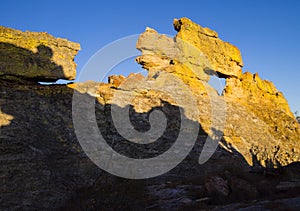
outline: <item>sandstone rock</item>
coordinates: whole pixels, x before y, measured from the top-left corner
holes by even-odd
[[[121,75],[113,75],[108,77],[108,83],[113,85],[114,87],[118,87],[124,82],[128,79],[131,80],[131,83],[135,83],[135,81],[139,81],[144,80],[145,77],[141,74],[130,73],[127,78],[125,76]]]
[[[230,178],[230,187],[233,195],[234,194],[236,199],[237,198],[238,198],[242,200],[247,199],[256,199],[254,198],[258,197],[258,192],[256,188],[251,184],[247,181],[237,177],[234,177]]]
[[[293,118],[294,116],[289,107],[288,103],[281,92],[278,91],[272,82],[266,80],[262,80],[257,74],[252,74],[248,72],[242,74],[239,78],[231,77],[226,79],[226,86],[223,94],[227,97],[234,98],[245,106],[247,106],[253,110],[261,110],[260,105],[266,106],[270,108],[277,109],[281,109],[282,112],[289,116]]]
[[[187,18],[174,19],[174,27],[178,33],[175,38],[176,40],[179,39],[183,40],[185,42],[189,43],[199,49],[199,51],[206,55],[209,61],[212,66],[214,71],[218,72],[220,77],[225,77],[232,76],[239,77],[240,75],[241,68],[243,65],[241,54],[239,50],[234,46],[218,38],[218,34],[214,31],[208,28],[204,28]]]
[[[207,190],[209,195],[215,195],[224,196],[228,196],[229,194],[229,189],[228,182],[226,181],[222,178],[218,176],[216,176],[209,178],[205,183],[205,187]]]
[[[17,80],[16,78],[33,80],[34,81],[54,81],[61,79],[74,80],[76,76],[76,65],[74,62],[74,58],[80,48],[78,43],[71,42],[65,39],[56,38],[44,32],[30,32],[28,31],[24,32],[0,26],[0,77],[13,80]]]
[[[140,56],[135,60],[149,71],[149,77],[153,76],[156,72],[161,70],[178,75],[178,76],[183,78],[194,79],[200,79],[205,81],[209,81],[209,76],[203,71],[206,69],[210,69],[210,65],[207,61],[206,57],[202,55],[200,51],[192,45],[179,39],[175,40],[172,38],[165,35],[158,34],[158,32],[151,28],[147,28],[145,32],[139,37],[136,47],[142,52],[142,56]]]
[[[161,71],[174,75],[188,86],[197,102],[199,113],[198,121],[207,134],[211,134],[211,128],[214,122],[222,123],[222,116],[226,115],[226,123],[224,127],[224,146],[230,151],[236,151],[242,154],[247,162],[251,165],[267,167],[281,167],[300,160],[300,128],[282,93],[277,90],[272,82],[266,81],[259,78],[258,74],[242,73],[241,68],[243,64],[240,52],[236,47],[219,39],[217,33],[207,28],[203,28],[185,17],[174,21],[174,26],[178,33],[174,39],[159,34],[155,30],[148,28],[140,37],[137,43],[137,47],[143,54],[135,60],[149,71],[149,80],[157,77]],[[222,96],[217,96],[215,90],[206,83],[214,69],[220,77],[226,77],[226,86]]]
[[[276,189],[281,191],[285,191],[293,189],[300,188],[300,181],[296,181],[298,180],[294,181],[281,181],[276,187]]]
[[[99,175],[99,170],[83,153],[74,133],[71,113],[72,109],[71,103],[73,90],[68,88],[64,85],[43,86],[36,84],[25,85],[23,84],[17,84],[13,81],[9,82],[0,79],[0,146],[0,163],[1,167],[0,172],[1,177],[0,184],[1,199],[0,210],[25,209],[44,209],[48,208],[57,209],[65,204],[65,201],[69,199],[76,189],[89,186]],[[3,115],[5,120],[3,125]]]
[[[108,79],[108,83],[114,85],[112,86],[118,87],[125,79],[125,77],[121,75],[117,76],[118,75],[111,75],[113,76],[109,76]]]
[[[1,109],[0,112],[0,127],[6,126],[10,124],[11,120],[12,120],[15,118],[11,115],[9,115],[1,112]]]
[[[258,74],[253,74],[246,72],[239,78],[230,77],[226,79],[226,86],[224,92],[228,104],[233,104],[240,105],[235,112],[231,110],[227,120],[227,126],[225,130],[225,140],[233,146],[237,150],[242,153],[250,165],[259,165],[273,167],[285,166],[300,159],[299,153],[300,129],[295,119],[283,94],[276,89],[272,82],[266,81],[259,78]],[[243,106],[247,114],[243,116],[241,111],[237,112]],[[260,130],[254,129],[255,125]],[[250,113],[253,117],[247,117]],[[241,126],[236,125],[241,124]]]
[[[149,77],[133,74],[127,77],[114,76],[109,79],[110,84],[91,81],[62,85],[43,86],[33,83],[18,83],[8,80],[8,75],[0,77],[0,162],[1,166],[0,173],[0,210],[43,210],[47,209],[64,210],[108,210],[175,209],[212,209],[216,207],[215,200],[221,206],[229,202],[215,199],[229,199],[240,204],[234,204],[223,209],[239,208],[249,206],[249,202],[243,204],[240,199],[251,200],[258,195],[267,198],[287,199],[276,201],[286,204],[288,208],[299,208],[298,198],[289,198],[299,193],[299,182],[291,183],[295,177],[299,179],[298,166],[283,179],[280,174],[277,178],[270,177],[267,184],[279,184],[271,190],[288,191],[288,195],[271,191],[267,194],[252,186],[253,182],[267,180],[263,175],[249,173],[249,167],[256,165],[263,169],[267,167],[280,167],[300,161],[299,154],[299,126],[295,126],[286,101],[281,93],[277,91],[273,84],[262,80],[256,75],[241,72],[242,61],[236,48],[219,40],[216,32],[196,25],[184,17],[173,24],[179,33],[178,39],[170,39],[149,28],[141,37],[138,44],[143,54],[137,60],[149,70]],[[87,98],[95,105],[95,118],[100,132],[111,147],[126,156],[138,159],[156,157],[170,148],[179,136],[182,111],[188,122],[197,123],[199,127],[194,148],[183,162],[167,173],[149,180],[129,180],[111,175],[97,167],[85,154],[76,137],[72,117],[72,93],[78,93]],[[128,105],[131,125],[141,133],[150,130],[149,117],[153,110],[161,110],[168,120],[166,129],[156,142],[149,146],[128,141],[117,130],[111,115],[111,109],[116,93],[120,93],[120,106],[129,97],[133,97]],[[226,122],[223,139],[210,160],[202,165],[197,162],[208,134],[212,132],[221,133],[215,128],[211,128],[214,120],[213,115],[215,107],[222,107],[226,112]],[[211,69],[218,71],[220,76],[226,77],[227,85],[223,96],[218,96],[215,90],[206,83]],[[37,80],[41,77],[45,80],[54,80],[54,75],[49,76],[45,72],[44,76],[24,76],[27,79]],[[260,208],[272,202],[257,202],[249,208]],[[24,60],[33,58],[31,54],[23,56],[22,50],[15,54]],[[191,45],[200,49],[202,45],[206,47],[201,50],[202,54],[193,53]],[[198,109],[199,116],[193,116],[188,111]],[[187,87],[191,92],[192,98],[183,91]],[[189,43],[186,47],[184,42],[178,41],[180,36]],[[191,136],[195,131],[187,129],[185,133]],[[90,122],[87,121],[85,126],[88,131]],[[80,116],[85,117],[84,107]],[[11,80],[19,76],[12,75]],[[229,184],[224,178],[228,176]],[[225,59],[220,62],[219,56]],[[28,70],[22,66],[21,70]],[[162,91],[156,87],[163,87]],[[42,62],[43,67],[48,65]]]

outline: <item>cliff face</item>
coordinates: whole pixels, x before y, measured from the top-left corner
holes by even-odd
[[[149,28],[138,38],[137,47],[143,53],[135,60],[150,72],[147,77],[137,74],[131,74],[127,77],[121,76],[111,76],[108,83],[101,83],[90,81],[65,85],[40,86],[36,81],[54,81],[61,78],[74,79],[76,75],[74,57],[79,49],[79,45],[44,33],[24,32],[0,27],[0,33],[0,164],[1,209],[146,209],[186,209],[213,208],[218,204],[230,203],[242,200],[251,200],[271,197],[273,199],[299,196],[300,173],[296,163],[300,161],[300,129],[282,93],[278,91],[271,82],[260,79],[258,74],[242,73],[242,59],[239,50],[234,46],[221,40],[216,32],[198,25],[186,18],[174,20],[174,27],[179,33],[172,39]],[[156,178],[145,180],[129,180],[116,177],[98,168],[86,155],[79,143],[75,133],[72,116],[72,98],[75,93],[92,100],[96,97],[95,111],[97,124],[101,133],[109,145],[115,150],[129,157],[143,159],[158,156],[171,147],[179,136],[183,115],[186,121],[197,125],[199,130],[194,135],[187,127],[185,133],[196,137],[195,145],[186,159],[172,170]],[[111,113],[113,106],[129,108],[130,122],[135,130],[142,133],[150,131],[149,115],[156,110],[161,110],[166,116],[166,129],[156,142],[146,145],[130,142],[120,132],[119,127],[126,127],[123,121],[117,125],[113,120]],[[202,165],[198,163],[199,156],[208,137],[215,134],[222,138],[211,159]],[[207,82],[212,74],[226,79],[226,86],[221,97]],[[278,202],[288,207],[291,203],[287,200]],[[266,177],[258,171],[262,171],[266,174],[273,177]],[[249,170],[259,173],[251,174]],[[199,112],[195,116],[194,110]]]
[[[151,72],[150,77],[162,71],[174,74],[187,84],[193,92],[198,104],[198,108],[200,112],[199,122],[208,134],[210,134],[210,129],[213,125],[209,118],[213,115],[208,108],[212,108],[210,101],[212,89],[209,85],[204,83],[209,79],[209,74],[216,74],[220,77],[226,78],[226,86],[222,96],[214,96],[215,100],[226,101],[226,112],[226,121],[224,129],[224,135],[225,143],[241,153],[251,166],[256,159],[263,167],[270,166],[275,167],[287,165],[300,159],[300,128],[289,108],[288,104],[282,93],[277,90],[272,82],[266,81],[259,78],[258,74],[246,73],[242,74],[242,59],[239,50],[234,46],[219,39],[217,33],[207,28],[203,28],[186,18],[182,18],[174,21],[174,26],[178,33],[174,39],[159,34],[155,31],[151,29],[147,29],[140,37],[137,46],[142,52],[142,56],[136,58],[138,62]]]
[[[1,186],[1,209],[44,209],[52,207],[55,208],[63,206],[77,188],[89,186],[96,176],[97,169],[84,155],[76,139],[72,125],[71,111],[72,107],[71,103],[72,91],[64,86],[43,86],[36,84],[19,84],[15,82],[5,81],[1,80],[0,90],[1,96],[0,109],[1,107],[1,119],[6,116],[6,122],[1,122],[0,138],[1,168],[0,172],[1,178],[0,182]]]

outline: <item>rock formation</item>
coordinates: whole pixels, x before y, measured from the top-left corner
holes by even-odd
[[[218,97],[226,99],[226,125],[224,131],[224,137],[226,144],[231,146],[242,154],[249,164],[253,166],[253,159],[258,161],[260,165],[265,167],[268,165],[274,167],[287,165],[300,160],[300,129],[282,93],[277,90],[272,82],[266,81],[259,78],[258,74],[246,73],[242,74],[242,59],[239,50],[234,46],[219,39],[217,33],[207,28],[203,28],[186,18],[182,18],[174,21],[174,26],[178,33],[174,38],[170,38],[165,35],[158,34],[155,30],[147,28],[146,30],[140,37],[136,47],[142,51],[142,55],[136,59],[142,66],[151,72],[150,77],[160,71],[165,71],[176,75],[184,81],[193,90],[198,102],[200,114],[204,114],[205,118],[198,118],[201,125],[209,134],[210,123],[208,120],[211,115],[211,113],[202,107],[210,107],[208,96],[205,92],[210,92],[207,85],[202,85],[208,80],[209,74],[217,73],[218,76],[226,78],[226,86],[223,95]],[[201,89],[202,95],[198,95]]]
[[[80,48],[78,43],[71,42],[65,39],[56,38],[46,33],[29,32],[29,31],[24,32],[0,26],[0,50],[1,62],[0,77],[9,79],[12,78],[21,78],[38,81],[54,81],[61,79],[74,80],[76,77],[76,65],[74,62],[74,58]]]
[[[114,75],[109,77],[108,83],[101,83],[93,81],[63,85],[56,84],[45,86],[35,83],[39,81],[54,81],[61,78],[72,80],[76,77],[74,57],[80,48],[78,44],[43,33],[23,32],[3,27],[0,28],[0,161],[1,165],[0,174],[0,209],[85,209],[89,210],[110,209],[159,209],[163,210],[194,209],[220,209],[226,204],[227,209],[240,207],[261,208],[265,205],[273,206],[271,199],[276,199],[275,203],[283,208],[289,209],[299,206],[299,194],[300,174],[299,170],[300,152],[300,129],[282,93],[277,90],[272,82],[260,79],[258,74],[242,73],[243,64],[240,51],[234,46],[221,40],[213,30],[199,26],[186,18],[174,19],[174,27],[178,34],[173,38],[162,35],[153,29],[149,28],[138,38],[137,47],[143,54],[135,60],[150,72],[147,77],[139,74],[131,74],[127,77]],[[184,161],[167,173],[152,179],[140,180],[130,180],[116,177],[97,167],[86,155],[79,143],[75,133],[72,117],[72,98],[74,92],[92,100],[96,98],[95,111],[97,124],[101,133],[109,145],[115,150],[129,157],[138,158],[150,158],[161,154],[172,146],[178,137],[182,119],[181,111],[189,122],[197,123],[199,128],[195,145]],[[143,133],[151,130],[149,120],[150,113],[158,109],[165,114],[167,121],[165,131],[156,142],[146,145],[130,142],[120,134],[111,114],[114,105],[121,108],[128,107],[131,123],[136,130]],[[208,136],[222,135],[220,143],[211,158],[201,165],[197,162]],[[207,83],[212,74],[226,79],[226,86],[222,95],[218,95],[217,91]],[[263,197],[265,201],[245,203],[239,201],[261,200]],[[195,116],[194,110],[198,110],[199,115]],[[126,104],[129,97],[131,104]]]
[[[243,64],[241,54],[239,50],[234,46],[228,43],[223,41],[218,38],[218,33],[208,28],[204,28],[193,22],[187,18],[182,18],[178,20],[176,18],[173,23],[175,30],[179,32],[176,36],[176,39],[179,39],[195,47],[206,56],[215,71],[221,76],[234,76],[238,77],[240,75],[240,71]]]

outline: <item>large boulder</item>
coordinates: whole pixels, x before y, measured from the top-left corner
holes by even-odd
[[[55,81],[59,79],[74,80],[76,76],[76,66],[74,58],[81,46],[77,43],[68,41],[68,40],[60,38],[56,38],[44,32],[30,32],[28,31],[24,32],[17,30],[0,26],[0,77],[3,78],[14,80],[26,79],[36,81]]]
[[[218,33],[208,28],[204,28],[187,18],[182,18],[178,19],[174,19],[173,25],[175,29],[178,33],[175,38],[180,39],[192,45],[205,55],[206,55],[209,61],[213,68],[219,75],[221,77],[235,76],[236,77],[240,76],[240,71],[243,65],[241,54],[238,48],[231,44],[223,41],[218,37]]]

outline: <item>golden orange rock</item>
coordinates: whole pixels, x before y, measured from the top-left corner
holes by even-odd
[[[80,49],[80,44],[60,38],[56,38],[45,32],[31,32],[27,31],[25,32],[0,26],[0,77],[14,80],[19,79],[27,79],[35,81],[54,81],[61,79],[74,80],[76,77],[76,65],[74,61],[74,58]],[[12,65],[11,61],[15,62]]]

